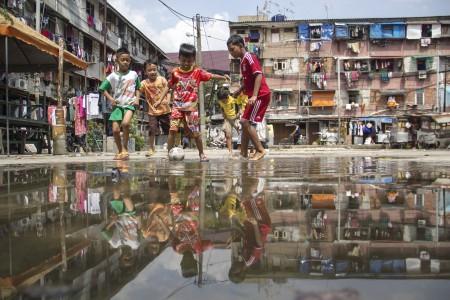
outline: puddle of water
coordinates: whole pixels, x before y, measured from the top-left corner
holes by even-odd
[[[78,164],[47,166],[7,166],[0,169],[0,298],[25,298],[142,299],[192,299],[270,298],[285,299],[394,299],[445,299],[450,289],[450,213],[450,166],[399,160],[364,158],[325,158],[308,159],[275,159],[254,163],[231,162],[226,164],[174,163],[163,161]]]

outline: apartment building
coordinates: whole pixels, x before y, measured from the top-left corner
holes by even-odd
[[[14,1],[1,1],[2,7],[7,9],[9,13],[15,16],[50,40],[57,43],[61,37],[64,41],[66,50],[72,53],[89,64],[87,71],[79,71],[65,70],[63,84],[63,103],[68,110],[71,105],[73,97],[92,94],[97,94],[99,84],[114,68],[114,51],[123,46],[130,50],[132,61],[132,69],[142,75],[144,62],[149,59],[156,61],[161,61],[168,58],[165,53],[143,33],[106,1],[100,0],[45,0],[40,2],[40,7],[36,5],[36,1],[12,0]],[[57,94],[57,73],[42,69],[39,73],[9,73],[10,99],[10,110],[15,111],[15,118],[31,118],[31,122],[42,122],[47,120],[47,113],[48,107],[56,104]],[[88,120],[102,120],[109,110],[105,102],[100,98],[98,109],[94,107],[93,113],[88,112]],[[46,106],[39,108],[40,113],[29,116],[29,111],[38,104]],[[146,124],[145,114],[138,112],[138,119],[142,126]],[[40,16],[40,22],[36,23],[39,10]],[[38,100],[45,96],[45,101]]]
[[[248,50],[258,55],[272,91],[272,103],[266,115],[268,124],[273,125],[275,144],[280,144],[289,140],[289,134],[299,125],[305,143],[321,142],[319,132],[326,130],[340,136],[342,143],[359,143],[362,139],[355,139],[355,134],[366,122],[371,122],[381,135],[394,129],[407,131],[412,124],[420,129],[422,116],[432,117],[446,111],[449,105],[448,100],[444,105],[445,74],[450,53],[450,16],[404,18],[366,19],[287,20],[283,15],[271,18],[245,16],[230,24],[230,33],[241,35],[247,43]],[[231,73],[239,74],[239,60],[231,60]],[[434,122],[445,127],[445,122]]]

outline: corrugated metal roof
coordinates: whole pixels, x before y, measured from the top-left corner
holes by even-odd
[[[362,24],[373,23],[391,22],[395,21],[399,22],[418,21],[442,21],[446,22],[450,21],[450,16],[427,16],[423,17],[408,17],[386,18],[356,18],[334,19],[304,19],[288,20],[283,22],[261,21],[235,22],[229,22],[230,27],[239,26],[246,24],[274,25],[279,24],[316,23],[351,23],[355,24],[360,23]]]
[[[208,70],[218,70],[226,72],[230,72],[230,65],[229,52],[226,50],[219,50],[215,51],[202,51],[202,68]],[[169,58],[169,62],[174,64],[178,64],[178,52],[174,53],[167,53],[167,57]]]

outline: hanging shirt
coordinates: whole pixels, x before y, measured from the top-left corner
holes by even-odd
[[[204,81],[208,81],[212,78],[212,74],[207,72],[201,68],[195,67],[190,71],[187,72],[178,67],[172,71],[171,78],[168,85],[174,89],[174,93],[173,108],[182,111],[197,111],[198,95],[198,90],[200,83]]]
[[[247,52],[241,60],[240,67],[243,78],[244,92],[248,97],[252,97],[254,88],[255,81],[255,77],[259,74],[263,74],[259,61],[255,54],[252,54]],[[260,97],[270,94],[270,90],[266,82],[264,75],[263,75],[260,88],[257,96]]]
[[[96,116],[100,114],[99,111],[99,95],[95,93],[92,93],[87,96],[88,102],[87,100],[88,106],[88,115],[91,116]]]
[[[135,94],[136,90],[140,88],[140,81],[138,75],[135,71],[129,71],[125,74],[118,72],[114,72],[109,75],[102,83],[98,89],[102,92],[112,89],[112,97],[117,101],[117,105],[121,107],[132,105],[135,100]]]
[[[167,81],[163,76],[158,76],[155,81],[151,81],[147,79],[141,82],[140,91],[144,94],[149,107],[148,113],[154,116],[158,116],[170,113],[169,100],[170,95],[168,92],[160,105],[155,108],[154,106],[155,102],[159,100],[163,91],[168,85]]]

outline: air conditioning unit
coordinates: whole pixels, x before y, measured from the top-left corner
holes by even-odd
[[[20,78],[18,79],[17,79],[15,83],[15,87],[23,90],[27,90],[28,88],[28,83],[26,79]]]
[[[426,79],[427,77],[427,72],[425,71],[419,71],[418,74],[418,79]]]

